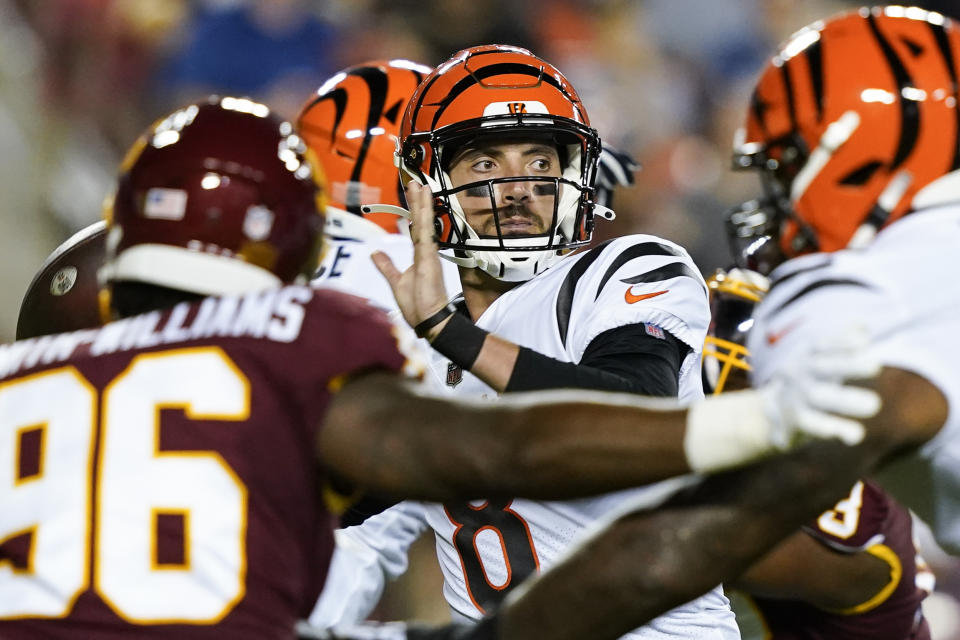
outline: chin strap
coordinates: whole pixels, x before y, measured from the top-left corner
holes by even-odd
[[[361,212],[365,214],[368,213],[385,213],[395,215],[408,220],[412,219],[409,211],[401,207],[387,204],[372,204],[361,206]]]
[[[605,206],[598,204],[594,204],[594,214],[608,221],[612,221],[616,219],[616,213],[611,209]]]

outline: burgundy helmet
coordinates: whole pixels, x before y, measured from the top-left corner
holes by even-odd
[[[108,230],[106,264],[101,273],[101,282],[136,281],[204,295],[235,294],[308,279],[317,266],[325,204],[325,190],[321,169],[291,125],[272,114],[268,107],[245,98],[211,97],[205,102],[184,107],[152,125],[128,153],[122,165],[115,197],[106,210]]]
[[[21,303],[16,331],[16,340],[100,326],[101,320],[99,311],[97,271],[104,263],[105,252],[106,224],[101,221],[88,226],[75,234],[57,248],[45,261],[31,282]]]

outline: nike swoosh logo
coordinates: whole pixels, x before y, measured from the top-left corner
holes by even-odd
[[[766,334],[766,340],[769,346],[773,346],[789,333],[797,327],[799,323],[793,323],[778,331],[771,331]]]
[[[632,294],[632,286],[625,291],[625,301],[629,304],[631,304],[667,293],[670,290],[664,290],[646,294],[636,295]]]

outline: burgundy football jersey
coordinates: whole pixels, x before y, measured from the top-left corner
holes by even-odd
[[[388,318],[357,297],[293,286],[239,297],[213,298],[112,323],[100,329],[51,336],[0,346],[0,578],[0,638],[292,638],[295,620],[308,616],[324,583],[336,522],[323,501],[324,471],[315,461],[315,441],[328,401],[346,375],[375,370],[399,372],[410,364],[399,347]]]
[[[753,598],[754,603],[764,622],[771,640],[929,640],[930,632],[919,606],[928,593],[917,585],[917,552],[913,542],[911,514],[873,482],[863,481],[856,484],[849,495],[803,530],[839,553],[852,553],[868,550],[891,566],[891,576],[899,576],[899,580],[872,600],[845,612],[830,612],[796,601]]]

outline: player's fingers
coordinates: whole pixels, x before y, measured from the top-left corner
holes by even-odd
[[[807,404],[817,410],[857,418],[870,418],[878,413],[882,405],[882,401],[878,393],[870,389],[851,386],[842,386],[827,382],[817,382],[809,385],[806,390],[806,400]]]
[[[402,274],[395,266],[389,256],[380,251],[376,251],[371,254],[373,262],[382,275],[386,278],[392,289],[396,289],[396,287]]]
[[[861,350],[852,352],[840,352],[822,353],[812,356],[810,360],[810,371],[814,378],[821,379],[863,379],[872,378],[878,375],[882,368],[882,362],[878,357],[866,351]]]
[[[865,429],[861,423],[851,419],[808,409],[797,413],[796,422],[799,430],[810,436],[823,439],[839,439],[845,444],[852,446],[858,444],[864,439]]]
[[[411,213],[412,233],[416,251],[431,253],[435,251],[434,243],[433,206],[433,199],[432,192],[429,186],[421,185],[413,181],[407,184],[406,195]]]

